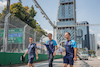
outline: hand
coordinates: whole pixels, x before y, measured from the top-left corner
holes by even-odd
[[[39,58],[37,55],[36,57],[37,61]]]
[[[25,57],[25,55],[22,56]]]
[[[76,61],[77,59],[77,57],[74,57],[73,60]]]
[[[54,56],[57,54],[54,52],[53,55]]]
[[[64,53],[66,50],[64,47],[63,49]]]

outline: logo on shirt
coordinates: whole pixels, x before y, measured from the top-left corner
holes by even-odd
[[[51,41],[52,46],[53,45],[53,41]]]
[[[47,45],[51,45],[49,44],[53,45],[53,41],[50,41],[50,43],[49,41]]]
[[[69,41],[67,45],[71,45],[71,41]]]
[[[36,45],[33,44],[31,44],[30,47],[32,48]]]

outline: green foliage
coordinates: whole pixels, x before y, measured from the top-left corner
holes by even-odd
[[[23,1],[19,0],[20,3],[23,3],[21,2]]]
[[[77,48],[78,51],[87,51],[85,49],[81,48]]]
[[[43,30],[42,30],[40,26],[37,26],[37,24],[38,24],[34,18],[35,17],[37,13],[34,9],[33,4],[29,10],[29,7],[28,6],[24,6],[22,5],[22,1],[20,0],[19,1],[18,3],[13,3],[15,4],[10,5],[10,13],[11,13],[15,16],[20,19],[33,28],[37,28],[38,31],[43,33],[43,34],[47,33]],[[3,18],[6,14],[7,7],[2,11],[4,12],[0,13],[0,19],[2,17]],[[2,15],[2,16],[1,17],[1,15]]]
[[[91,49],[92,50],[89,50],[90,55],[91,54],[95,54],[96,52],[95,51]]]

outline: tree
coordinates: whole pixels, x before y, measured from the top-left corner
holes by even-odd
[[[95,51],[91,49],[92,50],[89,50],[90,55],[91,54],[95,54],[96,52]]]
[[[43,34],[47,33],[43,30],[42,29],[39,25],[39,27],[35,24],[38,24],[36,20],[33,18],[35,17],[37,13],[34,9],[33,5],[32,5],[30,10],[28,6],[24,6],[22,5],[22,1],[20,0],[19,1],[18,3],[11,4],[10,7],[10,13],[11,13],[15,16],[20,19],[33,28],[37,28],[39,32],[43,33]],[[2,16],[3,18],[6,14],[7,7],[3,10],[2,15],[4,16]],[[1,15],[1,14],[0,13],[0,15]],[[13,21],[13,23],[14,23],[14,22]],[[16,24],[17,24],[17,23],[16,22]]]
[[[23,1],[19,0],[20,3],[23,3],[21,2]]]

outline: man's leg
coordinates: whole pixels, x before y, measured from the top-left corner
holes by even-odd
[[[73,65],[70,65],[70,67],[73,67]]]
[[[33,66],[35,65],[31,64],[32,67],[35,67]]]
[[[53,67],[52,63],[52,59],[49,59],[49,67]]]
[[[64,56],[63,59],[63,67],[67,67],[68,63],[69,65],[69,60],[67,56]]]
[[[48,58],[49,66],[50,67],[50,54],[48,54]]]
[[[53,64],[53,54],[50,54],[49,57],[49,67],[53,67],[52,62]]]
[[[65,63],[63,63],[63,67],[67,67],[67,64]]]
[[[31,65],[32,64],[28,63],[28,67],[31,67]]]
[[[73,57],[69,57],[69,61],[70,67],[73,67],[74,63]]]
[[[29,59],[28,63],[28,67],[32,66],[33,67],[34,67],[33,62],[34,58],[30,58],[32,59]]]
[[[53,67],[53,63],[52,65],[53,61],[53,58],[51,58],[49,62],[49,67]]]

